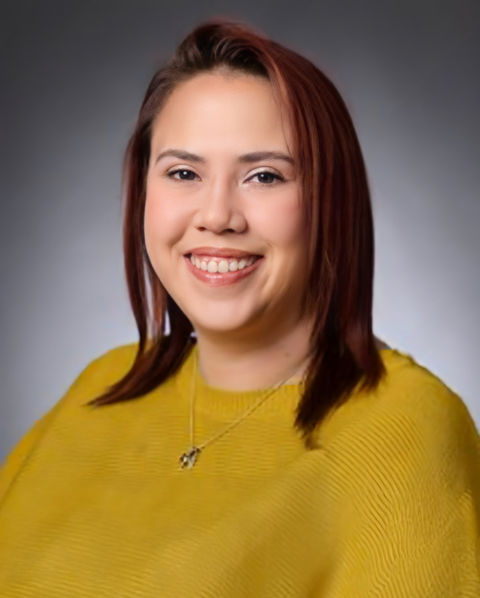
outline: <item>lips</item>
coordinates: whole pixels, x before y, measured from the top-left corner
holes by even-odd
[[[216,247],[197,247],[189,250],[184,255],[188,257],[192,255],[199,257],[222,258],[235,258],[237,259],[253,257],[263,257],[259,254],[245,251],[246,250],[222,247],[224,248]]]

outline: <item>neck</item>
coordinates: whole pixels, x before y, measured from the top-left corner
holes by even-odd
[[[232,335],[220,334],[214,335],[196,329],[200,373],[207,384],[214,387],[235,391],[245,391],[271,387],[287,377],[289,383],[299,382],[306,370],[311,326],[310,321],[300,321],[283,330],[276,329],[274,334],[258,334],[253,338],[240,339]]]

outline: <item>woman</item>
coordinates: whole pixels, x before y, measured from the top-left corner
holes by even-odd
[[[464,402],[438,379],[408,356],[374,338],[372,328],[373,230],[367,181],[360,148],[347,110],[332,83],[310,61],[242,26],[217,20],[196,28],[181,44],[172,60],[154,75],[126,153],[124,251],[130,298],[139,330],[140,342],[115,348],[90,363],[59,402],[16,447],[3,467],[0,485],[0,587],[2,596],[281,597],[473,597],[480,594],[480,437]]]

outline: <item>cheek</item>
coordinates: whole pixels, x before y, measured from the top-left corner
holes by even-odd
[[[303,212],[300,203],[295,196],[287,196],[274,203],[264,210],[257,210],[253,217],[255,221],[257,229],[271,246],[279,250],[297,251],[301,252],[305,244],[305,228],[303,220]]]
[[[147,191],[144,219],[145,243],[152,262],[155,260],[155,256],[164,251],[172,247],[183,235],[188,225],[188,215],[179,203],[171,201],[165,198]]]

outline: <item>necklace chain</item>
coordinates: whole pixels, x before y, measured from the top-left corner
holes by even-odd
[[[224,435],[246,418],[259,407],[284,384],[294,375],[290,374],[279,382],[273,387],[268,390],[254,405],[249,408],[242,414],[231,422],[228,426],[199,445],[195,445],[194,438],[194,429],[195,425],[194,416],[194,401],[196,392],[197,365],[198,357],[198,350],[196,355],[193,359],[193,365],[190,410],[190,449],[181,455],[179,460],[181,469],[186,468],[190,469],[194,466],[200,452],[207,446]]]

